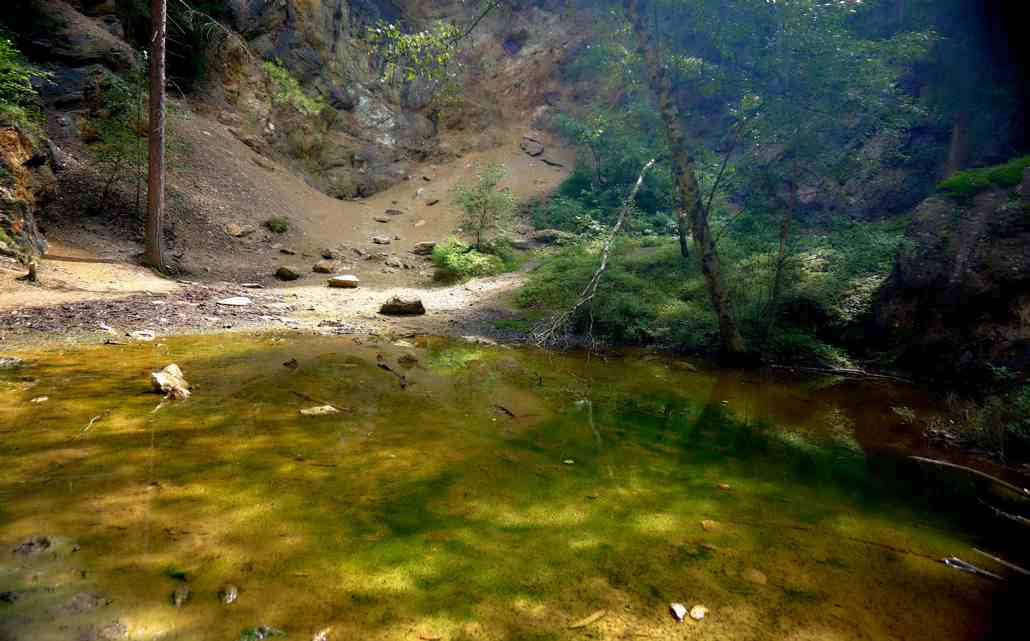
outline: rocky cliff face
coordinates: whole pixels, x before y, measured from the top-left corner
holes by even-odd
[[[195,108],[213,110],[249,147],[286,163],[317,189],[337,198],[366,197],[405,179],[414,163],[493,146],[506,126],[525,121],[555,83],[552,72],[572,38],[548,0],[513,2],[481,21],[463,43],[461,65],[456,81],[462,88],[459,100],[434,101],[437,87],[425,79],[384,81],[382,61],[366,36],[369,27],[380,21],[400,22],[412,31],[426,27],[432,19],[469,24],[479,9],[454,0],[224,0],[218,13],[224,27],[204,36],[212,41],[204,80],[186,89]],[[52,122],[74,124],[99,77],[128,70],[143,60],[132,44],[145,45],[145,3],[116,0],[17,0],[24,15],[16,20],[19,44],[28,57],[52,74],[53,81],[39,86]],[[276,88],[262,65],[275,60],[298,82],[301,91],[317,101],[321,108],[303,110],[273,98]],[[177,96],[184,87],[173,84],[170,95]]]
[[[36,257],[46,252],[46,242],[36,224],[37,214],[41,205],[52,195],[55,181],[51,168],[51,156],[44,140],[18,127],[2,126],[0,130],[0,254],[15,258],[26,264],[31,264]]]
[[[945,196],[933,196],[920,204],[890,278],[883,287],[876,309],[876,323],[900,353],[900,364],[909,369],[924,372],[938,378],[965,379],[990,375],[992,367],[1005,367],[1016,372],[1030,368],[1030,170],[1026,171],[1021,184],[1013,190],[991,189],[964,203]]]

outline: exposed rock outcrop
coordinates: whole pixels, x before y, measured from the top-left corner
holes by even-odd
[[[918,208],[892,272],[880,293],[876,308],[876,323],[899,353],[899,365],[937,377],[969,380],[986,377],[994,366],[1022,372],[1030,368],[1030,168],[1019,186],[1013,189],[991,189],[964,203],[939,194],[924,201]]]
[[[0,254],[16,258],[30,267],[46,250],[46,242],[37,225],[37,215],[42,205],[53,195],[55,180],[52,169],[52,158],[45,140],[29,133],[22,128],[11,126],[0,126]]]

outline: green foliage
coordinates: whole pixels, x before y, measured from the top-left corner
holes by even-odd
[[[226,3],[214,0],[167,0],[167,77],[180,90],[190,92],[197,82],[208,77],[216,54],[225,45],[242,46],[242,41],[217,21],[226,17]],[[140,49],[148,48],[151,35],[150,0],[117,0],[119,14],[126,29],[126,39]]]
[[[1010,159],[1006,164],[989,167],[973,169],[957,172],[940,182],[938,188],[954,198],[961,200],[969,199],[993,186],[1004,187],[1012,187],[1019,184],[1027,167],[1030,167],[1030,155]]]
[[[269,60],[262,63],[262,68],[267,75],[273,86],[272,99],[277,104],[289,104],[303,114],[310,115],[319,114],[327,105],[321,98],[309,96],[301,87],[297,79],[277,60]]]
[[[51,74],[39,71],[32,67],[13,43],[0,32],[0,123],[25,124],[39,119],[39,114],[34,105],[38,94],[32,84],[32,80],[46,80]]]
[[[412,81],[420,78],[441,81],[449,79],[448,70],[455,52],[455,45],[462,35],[456,24],[442,21],[434,21],[428,29],[412,33],[406,33],[400,24],[379,21],[376,25],[368,27],[367,39],[374,46],[384,61],[383,81],[401,80]]]
[[[536,229],[558,229],[583,234],[595,234],[603,230],[603,226],[598,221],[602,218],[601,211],[596,209],[591,209],[580,200],[561,195],[557,195],[530,203],[529,207],[532,223]]]
[[[432,253],[432,259],[438,271],[437,278],[447,281],[463,280],[475,277],[487,276],[502,273],[505,269],[504,261],[498,256],[479,252],[471,245],[452,237],[446,241],[437,244]]]
[[[498,185],[505,175],[504,168],[494,163],[478,170],[476,183],[460,183],[454,188],[455,203],[463,209],[462,230],[472,238],[474,247],[481,252],[484,248],[484,243],[494,235],[505,231],[515,208],[515,196],[509,188],[498,189]]]
[[[289,228],[289,221],[286,217],[276,216],[268,219],[263,223],[266,228],[272,232],[278,234],[282,234],[287,232]]]
[[[1016,391],[1010,394],[1008,398],[1010,413],[1006,430],[1009,437],[1017,441],[1023,450],[1030,454],[1030,385],[1024,385]]]
[[[722,235],[719,245],[726,284],[734,300],[737,320],[751,348],[773,359],[842,364],[847,356],[818,335],[830,325],[840,331],[862,320],[870,309],[875,292],[890,269],[893,257],[902,241],[905,221],[839,224],[832,229],[799,237],[793,245],[781,301],[770,301],[778,240],[775,226],[767,215],[745,213],[735,217],[730,232]],[[718,327],[696,259],[682,260],[676,241],[668,237],[623,237],[615,246],[593,304],[573,319],[573,329],[604,341],[649,344],[691,351],[716,351],[718,344]],[[579,243],[543,260],[519,294],[518,303],[528,309],[553,311],[563,309],[578,297],[598,265],[598,242]],[[720,217],[715,226],[718,230],[726,221]]]

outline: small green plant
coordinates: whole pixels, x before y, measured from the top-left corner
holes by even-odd
[[[33,105],[38,94],[32,84],[33,80],[47,80],[51,74],[39,71],[32,67],[10,40],[0,35],[0,123],[6,122],[12,124],[28,124],[39,120],[39,114]]]
[[[482,251],[485,244],[493,235],[504,232],[515,209],[515,200],[512,191],[508,188],[498,189],[498,185],[505,175],[504,169],[500,165],[492,164],[480,169],[477,173],[477,180],[473,183],[459,183],[455,188],[455,203],[461,207],[464,213],[462,225],[465,233],[473,239],[474,248],[478,251]]]
[[[475,277],[494,275],[504,271],[504,262],[497,256],[478,251],[472,246],[456,238],[451,238],[446,241],[437,245],[433,250],[432,259],[438,271],[436,276],[442,280],[462,280]]]
[[[282,234],[287,232],[289,228],[289,221],[287,218],[280,216],[270,218],[264,222],[264,226],[270,231],[277,234]]]
[[[1030,155],[1014,158],[1003,165],[973,169],[957,172],[939,183],[938,188],[955,198],[962,200],[971,198],[992,186],[1007,187],[1013,187],[1019,184],[1026,168],[1030,166]]]
[[[269,60],[262,63],[262,68],[270,80],[272,97],[273,101],[277,104],[289,104],[302,113],[308,115],[316,115],[326,107],[326,103],[321,98],[309,96],[301,87],[297,79],[277,60]]]

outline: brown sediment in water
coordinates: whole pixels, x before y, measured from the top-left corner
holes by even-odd
[[[132,639],[238,639],[245,629],[269,624],[303,640],[331,625],[331,639],[573,639],[585,632],[567,627],[602,609],[608,613],[585,628],[601,638],[821,639],[976,638],[989,626],[983,615],[995,585],[980,577],[957,572],[934,560],[971,548],[965,535],[904,499],[882,494],[865,469],[865,448],[896,402],[917,407],[926,400],[908,387],[878,387],[883,400],[750,374],[681,371],[662,359],[599,359],[424,339],[412,347],[348,339],[232,335],[174,338],[151,343],[23,354],[30,365],[0,378],[0,539],[6,549],[31,536],[50,536],[52,548],[32,557],[0,554],[0,590],[20,593],[15,603],[0,603],[0,633],[21,641],[76,638],[91,626],[122,622]],[[148,374],[174,361],[196,387],[189,401],[165,403],[149,391]],[[676,624],[665,611],[671,601],[708,606],[704,621]],[[68,607],[76,593],[100,594],[111,603],[79,612]],[[183,573],[191,598],[179,609],[170,603]],[[298,410],[325,402],[341,412],[303,417]],[[224,606],[217,595],[228,583],[240,587],[237,602]],[[378,355],[411,382],[405,389],[378,365]],[[745,424],[766,423],[755,442]]]

